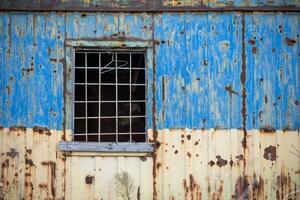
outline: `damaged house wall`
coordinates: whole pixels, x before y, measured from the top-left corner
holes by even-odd
[[[300,79],[299,12],[243,12],[239,11],[217,12],[116,13],[103,12],[11,12],[0,12],[0,63],[1,67],[0,148],[1,173],[0,182],[0,199],[218,199],[283,199],[290,194],[289,198],[298,199],[300,194],[295,192],[300,189],[300,139],[299,135],[300,119]],[[147,121],[149,140],[157,143],[153,155],[105,155],[97,153],[67,155],[57,149],[59,141],[71,140],[71,128],[66,121],[65,104],[67,73],[64,67],[66,62],[65,41],[70,39],[101,40],[112,40],[148,41],[152,43],[153,55],[153,66],[149,67],[147,75],[148,84]]]

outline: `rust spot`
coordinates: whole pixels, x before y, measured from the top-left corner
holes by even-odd
[[[244,156],[241,154],[234,157],[239,160],[243,160]]]
[[[273,133],[277,130],[275,128],[267,125],[268,126],[262,127],[261,126],[260,131],[264,133]]]
[[[47,188],[47,184],[45,183],[40,183],[39,186],[41,188]]]
[[[299,105],[299,101],[297,100],[296,99],[294,103],[296,104],[294,105]]]
[[[225,86],[225,90],[230,94],[230,96],[233,94],[239,95],[237,94],[239,93],[233,90],[231,85],[227,86]]]
[[[137,200],[140,200],[141,193],[140,192],[140,186],[138,186],[137,193]]]
[[[4,162],[3,160],[1,167],[4,168],[8,167],[9,165],[9,160],[7,158]]]
[[[253,54],[257,54],[257,47],[253,47],[251,51]]]
[[[211,167],[215,165],[215,162],[211,160],[211,161],[208,162],[208,163]]]
[[[38,132],[39,134],[43,134],[44,133],[49,136],[51,135],[51,134],[50,130],[46,127],[36,126],[34,126],[33,129],[34,132]]]
[[[286,44],[289,46],[293,46],[296,42],[297,41],[291,38],[286,37],[285,40]]]
[[[248,195],[249,190],[248,192],[249,188],[248,190],[249,184],[248,177],[246,176],[240,176],[237,181],[235,185],[235,195],[233,195],[233,198],[238,199],[249,199],[249,193]]]
[[[51,175],[51,193],[54,198],[56,194],[55,187],[56,171],[56,163],[52,161],[44,161],[40,163],[43,165],[48,165],[50,167]]]
[[[186,179],[183,179],[183,184],[185,195],[184,199],[192,199],[190,200],[197,199],[202,199],[202,195],[201,193],[200,186],[196,183],[194,178],[192,174],[190,174],[189,177],[189,186]]]
[[[85,183],[90,185],[91,184],[93,183],[94,177],[94,176],[87,175],[85,178]]]
[[[8,86],[6,86],[7,94],[10,95],[11,94],[10,87]]]
[[[253,179],[252,183],[253,197],[255,199],[262,199],[263,195],[264,187],[264,181],[261,176],[259,176],[259,180],[254,172],[253,178],[251,179]]]
[[[194,144],[194,145],[198,145],[199,144],[197,140]]]
[[[275,161],[276,159],[276,147],[271,145],[269,146],[264,149],[264,153],[263,157],[267,160]]]
[[[177,154],[178,152],[178,150],[175,150],[174,153]]]
[[[186,136],[189,141],[191,139],[191,135],[188,135]]]
[[[284,28],[282,24],[280,24],[279,27],[279,32],[282,33],[284,32]]]
[[[266,94],[264,97],[265,104],[269,103],[268,102],[268,98]]]
[[[249,42],[248,43],[252,45],[255,45],[255,41],[251,39],[247,41]]]
[[[147,160],[147,157],[146,156],[142,156],[141,155],[140,160],[145,161]]]
[[[35,166],[32,160],[33,159],[25,158],[25,164],[31,166]]]
[[[231,168],[234,164],[233,160],[231,159],[229,163],[230,165]]]
[[[14,158],[19,154],[14,148],[10,148],[10,151],[6,153],[6,156],[8,156],[12,158]]]
[[[25,187],[29,187],[33,188],[33,183],[31,182],[25,182]]]
[[[31,154],[32,154],[32,149],[26,149],[26,153]]]
[[[161,163],[157,163],[156,167],[157,169],[157,170],[161,167]]]
[[[191,157],[191,153],[189,152],[187,152],[187,156],[190,157]]]
[[[216,156],[217,160],[216,165],[220,167],[226,166],[228,162],[226,161],[228,160],[222,159],[220,155],[218,155]]]
[[[21,131],[25,132],[26,131],[26,127],[22,126],[11,126],[9,129],[9,131]]]

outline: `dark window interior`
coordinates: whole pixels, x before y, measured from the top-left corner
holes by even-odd
[[[146,142],[146,107],[145,52],[131,51],[84,51],[80,50],[75,52],[74,110],[74,132],[73,137],[74,141],[105,142]]]

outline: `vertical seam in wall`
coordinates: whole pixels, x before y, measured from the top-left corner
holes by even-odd
[[[245,12],[243,12],[242,15],[242,65],[240,78],[242,86],[242,110],[241,108],[242,119],[243,141],[242,139],[243,155],[244,153],[243,160],[243,176],[242,181],[243,179],[242,186],[242,198],[248,198],[248,187],[249,185],[246,174],[246,169],[247,149],[247,103],[246,98],[247,100],[246,87],[246,53],[245,34],[246,30],[245,19]]]
[[[156,169],[157,149],[157,136],[156,117],[156,75],[156,71],[155,52],[155,47],[156,43],[154,41],[154,14],[152,14],[152,57],[152,62],[153,66],[152,67],[153,71],[152,84],[152,122],[153,136],[153,140],[155,144],[153,154],[153,164],[152,168],[153,178],[153,200],[155,200],[157,199],[156,180],[157,173]]]
[[[64,101],[63,110],[63,117],[62,134],[62,140],[66,140],[66,91],[67,93],[66,88],[66,48],[67,30],[67,22],[66,18],[67,18],[66,14],[68,13],[64,12],[64,54],[63,71],[63,80],[64,90],[63,94],[64,98],[63,103]],[[63,182],[64,180],[63,187],[63,197],[66,198],[66,186],[67,182],[66,165],[67,161],[68,160],[64,159],[64,171],[63,176],[64,174]],[[65,156],[64,154],[63,156]],[[72,170],[72,167],[71,168]]]

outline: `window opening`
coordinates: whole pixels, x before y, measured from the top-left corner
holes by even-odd
[[[145,55],[145,51],[101,51],[79,50],[75,52],[75,70],[74,93],[74,116],[73,141],[104,142],[146,142],[146,102]]]

